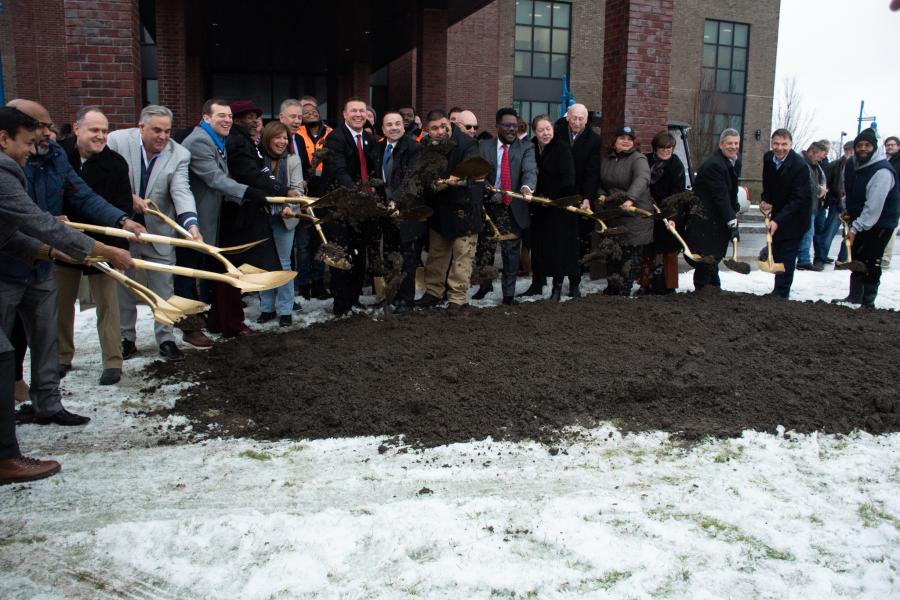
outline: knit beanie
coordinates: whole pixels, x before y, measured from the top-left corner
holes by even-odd
[[[854,141],[854,146],[862,141],[866,141],[870,143],[876,149],[878,145],[877,137],[875,131],[871,128],[867,128],[857,135]]]

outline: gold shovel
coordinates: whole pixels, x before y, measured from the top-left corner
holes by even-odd
[[[860,261],[854,261],[852,258],[851,244],[849,240],[849,234],[850,228],[846,217],[844,213],[839,215],[844,231],[843,240],[847,254],[847,261],[835,261],[835,270],[850,270],[854,272],[867,273],[867,267]]]
[[[314,220],[313,223],[322,243],[320,251],[322,262],[330,267],[341,270],[349,270],[353,267],[350,262],[345,249],[334,244],[329,243],[318,220]],[[315,218],[312,208],[307,208],[310,215]]]
[[[247,281],[252,285],[265,287],[253,289],[274,289],[294,279],[296,273],[292,271],[265,271],[251,265],[246,264],[236,267],[218,252],[218,248],[196,241],[170,237],[147,233],[142,234],[139,241],[133,233],[120,229],[73,222],[66,222],[66,224],[78,230],[98,233],[127,240],[162,244],[193,249],[200,251],[214,257],[226,267],[225,277]]]
[[[164,213],[154,201],[149,199],[145,199],[146,207],[143,212],[156,216],[165,222],[183,237],[188,240],[194,241],[191,233],[185,229],[173,219]],[[211,255],[213,252],[222,254],[242,252],[267,241],[264,239],[235,246],[221,248],[207,244]]]
[[[600,228],[598,233],[608,235],[612,235],[624,233],[624,228],[620,227],[609,228],[603,219],[619,217],[624,212],[619,208],[615,208],[598,212],[596,213],[588,209],[583,209],[576,206],[568,205],[568,202],[564,205],[547,198],[531,196],[530,199],[522,194],[497,188],[487,184],[486,189],[493,193],[499,193],[523,200],[527,202],[533,202],[544,205],[559,208],[597,222]]]
[[[246,292],[261,291],[277,288],[285,282],[273,283],[267,278],[251,274],[245,274],[241,279],[226,274],[160,263],[134,258],[133,261],[136,268],[161,272],[166,272],[192,278],[205,279],[225,283]]]
[[[167,301],[148,288],[129,278],[113,268],[105,262],[100,261],[92,264],[94,267],[121,283],[127,290],[139,299],[144,301],[151,309],[154,319],[159,322],[171,326],[185,317],[189,314],[196,314],[205,310],[209,307],[201,302],[177,296],[172,296]]]
[[[773,240],[769,228],[770,221],[769,212],[765,212],[760,209],[764,216],[764,220],[766,231],[767,253],[767,261],[757,260],[759,269],[765,272],[776,274],[785,272],[785,267],[783,263],[774,263],[772,245]]]
[[[751,268],[748,263],[737,260],[738,256],[738,242],[737,238],[732,238],[733,253],[731,259],[726,259],[722,262],[726,267],[733,271],[746,275],[750,273]]]
[[[487,239],[493,240],[504,241],[510,241],[518,239],[517,235],[511,232],[505,234],[500,232],[489,215],[487,211],[484,211],[484,215],[486,220],[492,229],[494,234]]]

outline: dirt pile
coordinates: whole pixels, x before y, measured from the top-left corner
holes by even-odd
[[[896,360],[900,353],[900,314],[886,311],[857,311],[821,303],[803,303],[739,294],[680,294],[632,299],[596,295],[564,303],[540,302],[456,313],[435,309],[385,321],[359,316],[288,333],[222,343],[205,353],[191,353],[183,364],[156,363],[147,370],[153,377],[197,382],[179,399],[173,412],[189,416],[200,430],[215,423],[213,431],[266,439],[405,435],[405,442],[429,446],[481,438],[554,440],[561,428],[612,420],[626,430],[666,430],[691,440],[705,435],[734,436],[747,429],[773,432],[778,425],[801,432],[848,432],[857,428],[875,433],[900,430],[900,402],[897,398]]]

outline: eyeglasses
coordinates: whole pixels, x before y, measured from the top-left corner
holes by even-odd
[[[499,123],[498,125],[503,128],[506,129],[517,129],[518,127],[518,123]]]
[[[477,131],[479,127],[477,124],[473,125],[469,124],[462,124],[462,128],[463,126],[466,130],[473,131]]]

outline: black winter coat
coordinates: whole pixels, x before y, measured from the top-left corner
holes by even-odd
[[[267,238],[266,242],[239,254],[231,254],[226,257],[237,266],[244,262],[265,270],[281,270],[272,235],[271,225],[266,207],[248,200],[240,204],[233,202],[223,202],[220,223],[219,246],[237,245]],[[239,183],[261,190],[268,196],[286,196],[288,187],[275,179],[260,150],[242,127],[235,125],[226,139],[226,148],[229,176]]]
[[[404,197],[402,193],[404,186],[404,182],[414,167],[421,148],[412,137],[405,135],[396,142],[391,155],[391,173],[383,188],[385,199],[389,201],[393,200],[401,210],[421,205],[424,199],[418,197]],[[424,234],[427,228],[425,223],[421,221],[392,221],[398,229],[402,242],[409,242]],[[376,163],[379,167],[377,177],[382,178],[381,167],[383,163],[384,153],[387,146],[387,140],[383,140],[377,143],[376,152]]]
[[[108,202],[129,215],[133,213],[131,188],[127,160],[107,146],[98,154],[93,156],[82,164],[74,135],[60,143],[73,169],[85,182],[90,188]],[[91,219],[85,216],[76,208],[64,200],[62,213],[72,221],[79,222],[92,223]],[[128,240],[106,236],[101,234],[87,233],[85,234],[103,243],[121,248],[128,248]],[[101,272],[91,267],[75,265],[58,261],[57,265],[74,268],[80,268],[87,274],[97,274]]]
[[[812,201],[812,192],[809,169],[806,160],[799,154],[792,150],[786,157],[780,169],[776,170],[771,150],[763,156],[763,188],[761,199],[773,205],[771,219],[779,224],[774,236],[775,240],[789,240],[802,238],[810,227],[810,217]]]
[[[693,253],[715,256],[719,260],[726,254],[730,238],[728,223],[734,219],[739,208],[737,201],[737,191],[741,165],[740,159],[733,165],[718,149],[714,154],[705,160],[698,171],[693,189],[700,200],[703,214],[692,214],[688,220],[685,230],[685,238]]]
[[[329,191],[340,187],[353,188],[361,179],[361,171],[358,150],[353,136],[345,124],[340,124],[328,136],[324,144],[325,150],[323,175],[326,179]],[[366,161],[365,169],[369,178],[380,178],[380,173],[377,172],[376,141],[373,136],[363,131],[363,151]]]
[[[428,224],[445,238],[451,240],[464,236],[479,233],[483,227],[483,214],[482,199],[484,184],[470,181],[464,186],[451,186],[439,192],[431,189],[425,194],[429,204],[435,211]],[[442,177],[447,178],[458,164],[471,157],[478,155],[478,142],[464,134],[457,127],[452,127],[451,141],[455,144],[448,156],[448,165]]]
[[[568,123],[562,118],[557,124],[554,134],[554,139],[564,144],[570,148],[574,160],[575,170],[575,192],[592,201],[596,199],[600,180],[600,167],[603,151],[601,136],[595,133],[588,125],[576,138],[572,144]]]
[[[546,207],[531,203],[532,254],[532,267],[536,276],[560,277],[573,276],[579,272],[578,263],[579,256],[578,215],[553,207]],[[538,167],[538,177],[535,195],[556,199],[575,194],[575,164],[571,152],[565,143],[555,138],[541,151],[535,139],[535,156]]]
[[[662,172],[658,179],[654,182],[654,168],[656,164],[662,162],[654,151],[646,154],[651,172],[650,194],[654,202],[659,206],[663,200],[671,196],[685,191],[685,168],[680,158],[674,154],[669,160],[665,161]],[[681,248],[679,242],[667,229],[663,221],[654,220],[653,243],[654,252],[659,253],[677,252]],[[685,223],[687,215],[673,215],[671,219],[675,221],[679,231],[683,233]]]

